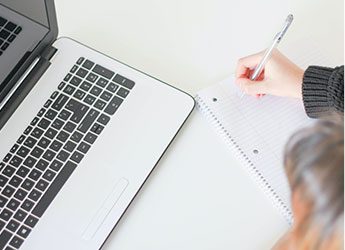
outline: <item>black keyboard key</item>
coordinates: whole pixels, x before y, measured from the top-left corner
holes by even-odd
[[[15,190],[14,188],[10,186],[6,186],[3,190],[2,193],[3,195],[9,198],[12,196],[15,191]]]
[[[57,159],[63,162],[64,162],[69,158],[70,154],[64,150],[61,150],[59,154],[57,155]]]
[[[27,215],[28,214],[24,211],[20,209],[15,213],[14,218],[21,222],[24,220]]]
[[[92,73],[89,73],[89,74],[86,79],[87,80],[93,83],[97,80],[98,76]]]
[[[17,143],[21,144],[25,139],[26,137],[23,135],[21,135],[17,141]]]
[[[109,101],[112,97],[113,96],[110,92],[104,91],[100,97],[102,99],[105,101]]]
[[[77,145],[71,141],[69,141],[64,145],[64,149],[69,152],[75,151],[73,150],[75,149]]]
[[[8,242],[11,238],[12,237],[12,233],[8,232],[10,231],[4,230],[0,233],[0,249],[4,249]],[[17,246],[20,247],[20,246],[21,245]]]
[[[38,145],[44,149],[46,149],[49,145],[51,141],[47,138],[45,137],[44,137],[39,141]]]
[[[65,121],[69,119],[68,118],[72,115],[72,113],[64,109],[60,112],[59,117],[60,118]]]
[[[71,68],[70,73],[74,73],[78,70],[78,66],[75,65]]]
[[[89,132],[89,134],[88,132],[84,139],[85,141],[91,144],[93,144],[97,138],[97,136]]]
[[[84,57],[80,57],[77,61],[77,65],[80,65],[82,63],[84,63],[82,62],[86,59]]]
[[[7,208],[11,209],[12,211],[16,211],[20,204],[20,202],[15,199],[12,198],[9,203],[8,202]]]
[[[121,87],[117,92],[117,96],[118,95],[123,98],[126,98],[129,93],[129,91],[124,88]]]
[[[45,108],[49,108],[52,103],[52,100],[47,100],[45,104],[44,105]]]
[[[16,29],[17,25],[11,22],[8,22],[5,27],[6,29],[12,32]]]
[[[101,100],[97,100],[95,104],[94,103],[94,107],[100,110],[103,110],[105,108],[106,104],[105,102]]]
[[[80,163],[84,156],[84,155],[77,151],[75,151],[72,155],[70,159],[77,163]]]
[[[64,79],[65,82],[68,82],[72,77],[72,75],[71,74],[67,74]]]
[[[0,214],[0,218],[6,221],[8,221],[11,217],[13,214],[11,211],[5,208]]]
[[[99,134],[98,135],[103,131],[104,128],[105,127],[97,123],[96,123],[92,126],[91,131],[95,133],[95,134]]]
[[[9,153],[4,157],[3,162],[7,163],[11,158],[13,156]]]
[[[17,187],[21,184],[22,180],[21,178],[15,175],[16,176],[13,176],[9,183],[11,185],[14,187]]]
[[[43,154],[44,150],[38,147],[36,147],[32,150],[31,155],[33,156],[37,158],[38,158]]]
[[[65,93],[69,95],[72,95],[74,92],[76,88],[70,85],[67,85],[63,91]]]
[[[15,153],[19,147],[19,146],[20,145],[17,144],[13,145],[10,151],[10,153]],[[25,157],[25,156],[24,155],[24,157]]]
[[[28,212],[30,212],[34,205],[34,202],[30,201],[32,200],[27,199],[22,203],[21,207],[22,209]]]
[[[24,239],[28,237],[28,236],[31,231],[31,229],[23,225],[24,226],[21,226],[17,233],[20,237],[24,238]]]
[[[83,78],[87,75],[88,71],[82,68],[81,68],[77,71],[76,75],[82,78]]]
[[[14,196],[16,198],[21,201],[24,200],[28,193],[24,190],[20,188],[21,189],[18,189]]]
[[[9,46],[9,43],[5,42],[1,47],[1,48],[4,52]]]
[[[19,157],[15,155],[15,157],[14,155],[10,161],[10,164],[15,167],[19,167],[19,166],[22,162],[23,160]]]
[[[0,175],[0,187],[4,187],[5,185],[9,179],[6,177],[2,175]]]
[[[41,158],[35,166],[35,168],[40,169],[38,170],[44,171],[48,166],[49,164],[50,163],[42,159]]]
[[[23,164],[28,167],[31,168],[34,166],[37,161],[37,160],[30,156],[28,156],[25,160]]]
[[[6,223],[0,220],[0,231],[2,231],[6,224]],[[5,250],[6,250],[6,249],[5,248]]]
[[[33,189],[29,195],[28,197],[34,201],[36,201],[41,197],[42,193],[36,189]]]
[[[84,98],[84,102],[88,104],[92,105],[96,99],[94,96],[88,95]]]
[[[53,200],[62,187],[71,175],[77,166],[75,163],[68,161],[64,166],[61,171],[57,176],[50,186],[46,191],[42,197],[39,202],[35,207],[32,212],[32,214],[38,217],[41,217]]]
[[[99,112],[97,110],[91,109],[81,123],[78,127],[78,130],[83,133],[86,133],[93,123],[97,118],[99,114]]]
[[[13,42],[15,40],[16,36],[16,35],[13,34],[11,35],[10,36],[8,39],[9,42]]]
[[[96,83],[97,85],[102,87],[103,89],[109,82],[109,81],[103,78],[100,78]]]
[[[75,93],[74,96],[76,98],[80,100],[81,100],[85,97],[86,93],[83,91],[78,89]]]
[[[49,184],[48,182],[42,179],[40,179],[36,185],[35,188],[43,192],[46,190]]]
[[[65,87],[66,83],[65,82],[61,82],[58,87],[59,90],[61,90]]]
[[[10,241],[10,245],[18,249],[22,244],[23,242],[24,241],[17,236],[14,236],[12,240]]]
[[[31,215],[30,214],[26,220],[25,220],[24,224],[32,228],[35,226],[38,221],[39,220]]]
[[[25,140],[24,145],[30,148],[32,148],[37,142],[37,140],[32,137],[29,137]]]
[[[51,109],[49,109],[45,115],[46,118],[50,120],[52,120],[57,116],[57,112]]]
[[[21,187],[27,191],[30,191],[33,187],[35,183],[31,180],[27,178],[28,179],[25,179],[21,186]]]
[[[85,81],[81,84],[80,88],[85,91],[88,91],[91,87],[93,85]]]
[[[96,63],[91,62],[93,61],[87,60],[83,63],[82,67],[83,66],[85,68],[90,70],[95,64]]]
[[[38,180],[42,173],[38,170],[37,169],[33,169],[30,173],[29,176],[30,178],[36,181]]]
[[[103,67],[97,64],[93,69],[92,71],[108,79],[111,79],[114,75],[115,73],[114,72]]]
[[[79,143],[81,140],[83,136],[82,134],[77,131],[76,131],[72,134],[71,139],[71,140],[77,143]]]
[[[21,177],[24,178],[26,177],[30,170],[27,168],[23,166],[22,166],[17,170],[16,174]]]
[[[94,86],[90,91],[90,93],[96,96],[99,96],[101,94],[102,90],[102,89],[96,86]]]
[[[32,136],[37,139],[39,139],[42,135],[44,132],[43,130],[39,128],[36,128],[32,131],[31,136]]]
[[[65,104],[69,98],[65,95],[64,94],[60,94],[59,96],[54,102],[52,106],[53,109],[60,111],[61,109]]]
[[[4,197],[6,196],[0,195],[0,208],[3,208],[8,201],[8,198]]]
[[[16,30],[13,32],[18,35],[22,30],[22,29],[19,25]]]
[[[106,113],[110,115],[113,115],[117,110],[122,103],[123,101],[124,100],[116,96],[115,95],[108,105],[104,111]]]
[[[55,91],[51,94],[50,98],[53,99],[54,99],[58,96],[59,92],[57,91]]]
[[[46,110],[47,109],[41,108],[37,115],[38,117],[42,117]]]
[[[63,165],[64,164],[59,161],[55,160],[50,164],[49,168],[50,168],[57,172],[62,168]]]
[[[56,140],[54,140],[50,146],[50,149],[55,150],[53,151],[58,152],[61,148],[63,144],[60,142]]]
[[[8,177],[12,177],[12,176],[15,172],[15,168],[14,168],[10,166],[6,166],[3,171],[2,174],[6,175]]]
[[[104,114],[101,114],[99,118],[97,120],[100,124],[107,125],[110,120],[110,117]]]
[[[48,120],[44,118],[42,118],[40,122],[39,121],[38,126],[45,130],[46,129],[48,128],[51,122]]]
[[[76,127],[76,126],[75,124],[71,122],[67,122],[65,126],[64,125],[64,130],[70,133],[72,133]],[[73,121],[73,118],[72,119]]]
[[[44,173],[43,178],[44,179],[50,182],[51,181],[52,181],[55,176],[55,173],[49,169]]]
[[[75,109],[73,116],[71,117],[71,121],[76,122],[74,123],[79,123],[89,109],[90,108],[85,105],[81,104]]]
[[[60,131],[60,132],[57,137],[57,139],[63,142],[64,142],[68,139],[69,135],[69,134],[64,131]]]
[[[134,87],[135,83],[135,82],[122,76],[118,74],[114,77],[113,81],[129,89],[132,89]]]
[[[4,169],[5,165],[5,163],[4,162],[0,162],[0,172]]]
[[[119,86],[114,83],[111,82],[107,87],[106,89],[113,93],[115,93]]]
[[[10,32],[7,31],[3,29],[3,30],[0,31],[0,38],[5,40],[10,36]]]
[[[45,134],[45,136],[52,140],[53,139],[54,139],[56,135],[56,134],[59,132],[54,129],[50,128],[49,128]]]
[[[39,120],[39,119],[40,118],[36,117],[31,121],[30,125],[35,126]]]
[[[33,127],[29,126],[25,129],[24,134],[27,135],[32,131]]]
[[[52,127],[58,130],[62,128],[64,124],[64,121],[61,120],[57,118],[57,120],[56,118],[52,124]]]
[[[1,17],[0,18],[0,26],[4,26],[6,24],[7,20],[5,18]]]
[[[52,151],[48,149],[45,153],[44,152],[43,158],[48,161],[52,161],[52,160],[55,156],[57,154]]]
[[[15,232],[18,228],[20,224],[21,223],[16,222],[18,221],[12,220],[7,224],[6,228],[10,231]]]

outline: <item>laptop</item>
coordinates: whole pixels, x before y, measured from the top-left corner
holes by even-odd
[[[69,38],[57,38],[58,32],[54,4],[53,0],[0,0],[0,249],[46,249],[100,249],[118,222],[194,108],[194,101],[191,96],[148,75],[77,42]]]

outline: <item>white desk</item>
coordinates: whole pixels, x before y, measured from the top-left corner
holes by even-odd
[[[320,42],[323,54],[329,56],[334,64],[343,64],[343,0],[334,0],[331,5],[325,1],[306,0],[280,1],[275,0],[257,1],[209,0],[97,0],[56,0],[60,32],[60,36],[70,36],[92,47],[165,81],[194,94],[200,89],[213,84],[231,74],[238,58],[264,48],[281,25],[286,15],[291,11],[295,14],[296,19],[283,45],[283,50],[292,41],[308,36]],[[230,154],[225,146],[199,114],[195,112],[175,141],[106,243],[104,249],[138,250],[172,249],[269,249],[275,241],[287,228],[286,224],[246,173]],[[256,25],[262,29],[254,30]]]

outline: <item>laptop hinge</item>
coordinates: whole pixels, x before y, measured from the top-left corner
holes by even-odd
[[[36,59],[18,81],[13,88],[13,89],[0,105],[0,130],[18,107],[20,104],[50,66],[50,61],[56,53],[57,49],[52,46],[49,46],[42,52],[40,57],[36,58]]]

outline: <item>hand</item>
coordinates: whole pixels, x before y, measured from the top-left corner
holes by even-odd
[[[257,64],[259,64],[263,56],[263,52],[239,59],[236,71],[236,83],[246,94],[259,97],[265,94],[268,94],[278,96],[299,98],[302,99],[302,86],[304,71],[286,57],[276,49],[275,49],[272,54],[263,71],[256,81],[251,81],[250,77],[254,70]]]

